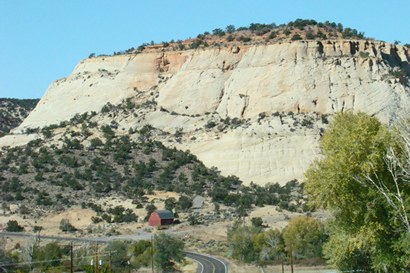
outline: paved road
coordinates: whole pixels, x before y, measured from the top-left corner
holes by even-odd
[[[214,257],[206,255],[195,253],[190,252],[186,252],[187,257],[197,261],[198,262],[200,266],[198,268],[197,273],[228,273],[228,268],[226,263]]]
[[[123,235],[105,237],[85,238],[79,237],[57,236],[42,235],[26,233],[18,232],[0,232],[0,237],[21,237],[43,239],[48,239],[62,241],[74,241],[81,242],[108,243],[117,240],[128,240],[132,241],[145,240],[150,240],[153,234],[146,232],[142,230],[138,230],[135,234]],[[166,230],[162,232],[170,234],[181,236],[189,232],[184,231],[180,231]]]
[[[40,235],[26,233],[14,232],[0,232],[0,237],[24,237],[29,238],[48,239],[60,241],[70,241],[85,242],[106,243],[112,241],[110,238],[88,238],[74,237],[54,236]]]

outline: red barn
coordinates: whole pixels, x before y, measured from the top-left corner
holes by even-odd
[[[152,212],[150,216],[148,221],[150,226],[159,226],[170,225],[173,223],[174,217],[172,212],[168,210],[158,210],[153,212]]]

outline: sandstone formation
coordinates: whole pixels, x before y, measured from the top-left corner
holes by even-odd
[[[302,179],[304,171],[312,160],[318,156],[318,142],[320,131],[327,125],[320,120],[320,115],[350,110],[375,115],[388,125],[410,106],[410,85],[393,73],[400,68],[410,72],[410,57],[408,48],[377,41],[330,40],[326,41],[302,41],[286,42],[268,45],[245,45],[170,52],[153,51],[145,53],[92,58],[81,61],[70,76],[53,82],[35,109],[13,133],[18,134],[29,128],[42,127],[69,119],[78,113],[98,111],[109,102],[115,106],[129,97],[140,105],[152,104],[152,107],[141,107],[135,110],[133,115],[111,118],[120,124],[119,132],[149,124],[166,133],[155,136],[167,145],[189,150],[209,166],[217,166],[224,175],[236,174],[246,183],[285,182],[294,178]],[[222,126],[227,119],[243,122],[238,126]],[[206,125],[213,121],[218,127]],[[5,139],[0,139],[0,145],[5,145]],[[173,141],[177,132],[180,139]]]

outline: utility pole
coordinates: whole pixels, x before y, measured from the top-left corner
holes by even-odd
[[[94,272],[97,273],[99,272],[99,268],[98,263],[99,263],[98,258],[98,242],[96,245],[95,259],[95,263]]]
[[[31,247],[31,252],[29,254],[29,272],[31,272],[32,268],[32,262],[34,254],[34,245],[36,243],[33,243],[33,245]]]
[[[152,273],[154,273],[154,246],[153,237],[151,234],[151,257],[152,255],[151,259]]]
[[[292,248],[292,244],[290,244],[289,247],[290,257],[290,261],[291,273],[295,272],[293,270],[293,257]]]
[[[17,273],[20,273],[20,255],[17,255]]]
[[[281,262],[282,273],[284,273],[284,262],[282,257]]]
[[[73,267],[73,242],[71,242],[70,245],[70,273],[73,273],[74,272]]]
[[[39,247],[40,246],[41,240],[41,236],[40,235],[41,231],[41,227],[38,231],[37,237],[38,243]]]
[[[112,254],[110,250],[109,255],[109,273],[112,273]]]

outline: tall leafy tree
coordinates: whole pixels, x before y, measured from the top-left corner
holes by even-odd
[[[377,189],[362,181],[367,177],[381,179],[390,188],[394,188],[394,183],[384,159],[388,149],[399,151],[400,145],[396,144],[390,131],[375,118],[362,113],[357,114],[349,113],[337,114],[322,138],[321,148],[323,157],[313,163],[305,173],[306,179],[305,190],[309,197],[312,206],[328,209],[333,213],[334,219],[329,226],[330,238],[324,248],[325,255],[329,261],[343,270],[360,270],[382,272],[404,272],[409,269],[409,254],[406,245],[409,237],[407,232],[395,219],[396,213]],[[407,183],[407,190],[402,192],[408,197],[409,192]],[[401,186],[406,187],[403,180]]]
[[[240,224],[243,222],[237,221],[233,227],[228,230],[228,241],[230,246],[230,250],[232,257],[239,260],[243,262],[249,263],[257,261],[259,257],[259,250],[255,243],[255,240],[258,235],[261,234],[261,229],[253,226],[244,226]]]
[[[265,260],[270,261],[268,260],[275,261],[279,261],[283,262],[286,256],[285,251],[285,244],[284,242],[282,232],[277,229],[270,229],[264,233],[265,243],[265,245],[260,254],[261,261]]]
[[[379,176],[376,171],[371,175],[366,175],[357,180],[360,182],[365,183],[376,191],[383,196],[389,207],[397,213],[393,217],[399,224],[404,229],[409,233],[410,231],[410,224],[408,212],[410,201],[409,191],[410,181],[410,118],[399,120],[394,129],[393,134],[399,146],[399,150],[390,147],[383,158],[387,170],[387,174],[393,183],[385,183],[385,178]]]
[[[5,246],[6,248],[6,240],[2,238],[1,240],[0,238],[0,272],[7,272],[7,270],[11,271],[13,270],[14,271],[16,266],[14,265],[18,263],[18,262],[16,258],[13,259],[13,257],[9,251],[6,251]]]
[[[234,25],[228,25],[226,28],[226,32],[230,34],[234,32],[235,32],[236,29]]]
[[[129,248],[130,244],[128,242],[120,241],[114,241],[106,247],[106,252],[108,252],[112,253],[111,256],[113,269],[120,270],[129,266],[129,262],[131,258],[129,252]]]
[[[319,221],[311,217],[303,216],[299,216],[289,221],[288,226],[284,229],[283,234],[284,241],[287,247],[293,246],[292,247],[294,255],[298,258],[311,258],[322,257],[322,246],[326,238],[323,224]]]
[[[35,245],[33,248],[33,259],[36,263],[35,262],[35,267],[41,268],[43,270],[47,270],[60,266],[62,263],[62,257],[67,254],[67,250],[59,246],[57,242],[51,242],[42,247],[38,246],[40,245]]]
[[[154,260],[156,265],[164,272],[173,272],[175,271],[174,267],[175,263],[183,261],[184,257],[183,248],[184,250],[184,243],[181,239],[175,238],[168,234],[160,233],[154,237]]]

